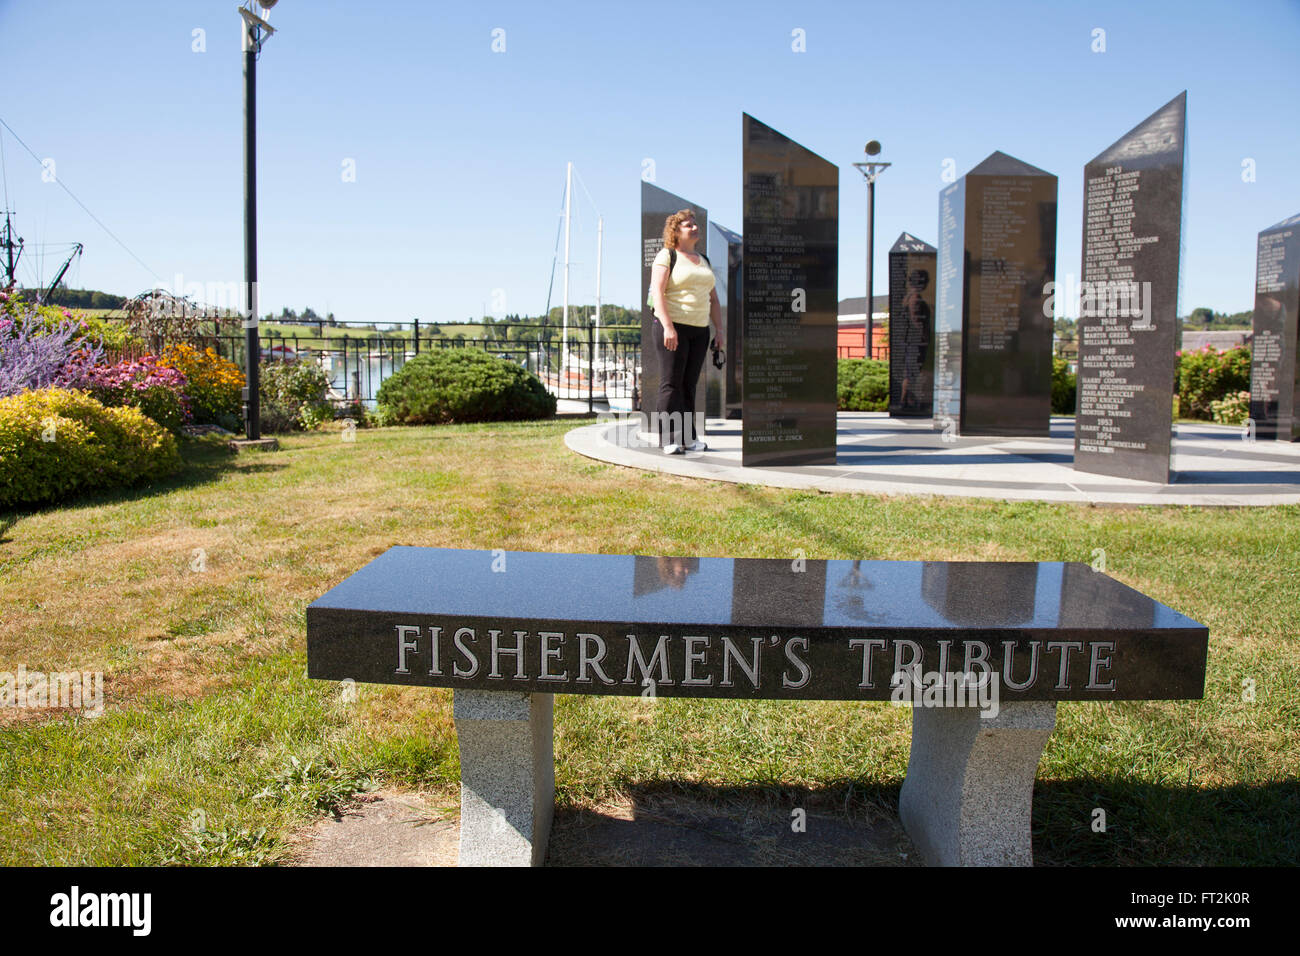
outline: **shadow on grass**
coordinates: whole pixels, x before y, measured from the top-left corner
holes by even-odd
[[[1300,834],[1294,823],[1300,816],[1300,781],[1292,780],[1202,788],[1121,780],[1082,779],[1038,782],[1035,787],[1033,826],[1035,862],[1040,865],[1235,866],[1294,866],[1300,863]],[[1105,831],[1093,830],[1098,810],[1104,811]]]
[[[843,865],[906,866],[925,865],[897,817],[900,784],[863,784],[841,781],[819,789],[765,785],[718,786],[667,781],[632,786],[599,806],[557,809],[546,863],[555,866],[666,866]],[[1032,827],[1035,866],[1293,866],[1300,862],[1300,836],[1293,824],[1300,816],[1300,781],[1204,788],[1084,779],[1036,783]],[[1105,809],[1105,831],[1093,832],[1096,809]],[[801,816],[804,830],[794,827]]]
[[[182,468],[173,475],[145,485],[122,487],[93,491],[58,501],[16,509],[0,517],[0,544],[13,539],[4,538],[4,533],[10,529],[23,517],[48,511],[74,510],[80,508],[136,501],[210,483],[218,480],[238,462],[240,472],[258,474],[281,470],[289,466],[269,460],[273,453],[253,452],[240,457],[225,445],[209,441],[182,441],[181,446]],[[258,455],[267,457],[266,461],[258,460]]]
[[[803,536],[794,538],[799,544],[812,543],[823,545],[826,551],[833,554],[851,555],[866,561],[869,556],[861,554],[862,546],[848,536],[838,533],[836,528],[817,523],[796,509],[780,504],[775,504],[750,486],[736,485],[741,498],[753,506],[773,514],[786,528],[795,530]],[[794,492],[802,496],[815,495],[819,492]]]
[[[546,861],[551,866],[760,866],[764,865],[853,866],[915,865],[919,858],[897,819],[898,785],[864,785],[842,781],[824,788],[784,787],[761,784],[729,786],[669,782],[629,786],[617,799],[598,807],[557,809]]]

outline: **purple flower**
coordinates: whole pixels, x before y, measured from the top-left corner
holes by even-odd
[[[67,387],[83,366],[103,360],[102,347],[75,338],[79,328],[76,322],[61,322],[48,331],[43,320],[33,312],[27,310],[16,323],[7,320],[3,330],[6,334],[0,338],[0,397],[52,386]]]

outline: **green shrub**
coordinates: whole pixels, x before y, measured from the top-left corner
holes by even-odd
[[[79,313],[73,313],[72,318],[81,323],[82,330],[79,336],[100,342],[105,349],[115,351],[144,346],[143,340],[130,335],[126,326],[121,322],[98,317],[86,316]]]
[[[1076,413],[1077,387],[1077,376],[1069,371],[1069,364],[1067,360],[1054,356],[1052,362],[1051,407],[1052,414],[1067,415]]]
[[[174,435],[135,408],[107,407],[84,392],[50,388],[0,399],[0,506],[52,502],[89,491],[148,482],[175,472],[182,465]]]
[[[1240,391],[1229,395],[1222,399],[1211,402],[1212,416],[1214,422],[1227,425],[1241,425],[1249,418],[1250,391]]]
[[[544,418],[555,414],[556,400],[535,375],[513,362],[471,348],[445,348],[416,356],[383,383],[377,395],[381,421],[399,424],[428,424]]]
[[[1209,420],[1213,418],[1213,403],[1250,388],[1251,351],[1247,346],[1221,352],[1207,346],[1199,350],[1179,352],[1177,387],[1180,413],[1185,417]]]
[[[888,411],[889,393],[889,366],[887,362],[873,359],[839,359],[837,373],[837,406],[839,410],[858,411]]]
[[[261,402],[260,417],[262,430],[271,433],[313,428],[333,418],[332,407],[326,398],[329,382],[326,372],[317,363],[302,361],[274,361],[262,363],[260,371],[259,393]]]

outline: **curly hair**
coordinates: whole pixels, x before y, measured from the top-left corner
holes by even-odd
[[[691,209],[682,209],[668,216],[665,222],[663,234],[663,244],[665,248],[674,249],[678,247],[678,229],[682,222],[697,217]]]

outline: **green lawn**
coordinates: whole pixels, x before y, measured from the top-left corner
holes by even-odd
[[[1034,806],[1035,858],[1045,864],[1295,864],[1300,847],[1300,509],[1111,508],[824,494],[682,479],[593,462],[567,451],[562,436],[575,422],[503,425],[365,430],[350,444],[331,432],[287,437],[278,453],[233,458],[199,442],[187,447],[187,471],[161,487],[86,499],[55,509],[0,518],[0,671],[103,670],[107,713],[97,719],[60,712],[0,710],[0,864],[263,863],[278,860],[289,834],[369,786],[431,791],[454,809],[458,767],[449,691],[364,687],[353,703],[333,685],[305,679],[304,607],[390,545],[752,557],[943,559],[1090,561],[1102,547],[1110,574],[1210,626],[1207,696],[1200,702],[1065,703],[1041,762]],[[843,814],[892,812],[906,766],[910,728],[907,710],[883,704],[689,701],[561,696],[556,705],[557,801],[568,808],[669,785],[769,802],[810,800]],[[1107,830],[1092,832],[1093,808],[1106,810]]]

